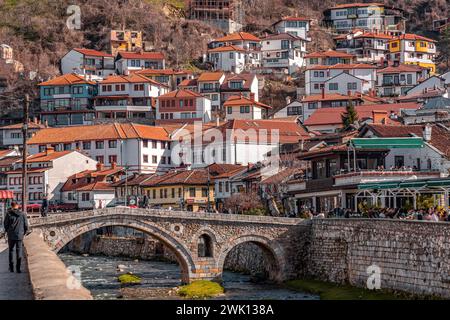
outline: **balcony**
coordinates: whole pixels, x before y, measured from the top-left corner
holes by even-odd
[[[354,185],[366,183],[373,183],[391,181],[402,181],[406,180],[427,179],[440,178],[441,176],[440,171],[429,171],[397,170],[389,170],[385,171],[381,170],[369,170],[365,171],[353,172],[341,174],[334,176],[334,186],[339,186]]]

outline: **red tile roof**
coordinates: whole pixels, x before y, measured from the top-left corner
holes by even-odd
[[[132,74],[126,76],[124,75],[112,75],[103,80],[104,81],[99,82],[100,86],[102,84],[107,84],[126,83],[150,83],[156,86],[163,86],[167,87],[167,85],[161,83],[154,80],[148,78],[140,74],[136,73],[130,73]]]
[[[261,41],[259,38],[249,33],[245,32],[236,32],[214,40],[213,42],[219,42],[238,41],[253,41],[257,42]]]
[[[266,36],[262,39],[263,41],[268,40],[307,40],[297,36],[293,35],[289,33],[281,33],[277,34],[274,34],[270,35],[270,34]]]
[[[169,141],[169,137],[168,133],[164,128],[144,125],[131,123],[111,123],[107,124],[53,128],[48,128],[38,131],[33,137],[29,139],[28,144],[40,144],[63,143],[78,141],[110,140],[117,139],[145,139],[163,141]]]
[[[114,55],[103,52],[91,49],[81,48],[74,48],[73,50],[83,54],[84,55],[88,56],[101,57],[110,57],[112,58],[113,56]]]
[[[224,107],[243,106],[257,106],[261,108],[269,109],[273,108],[271,106],[261,103],[251,99],[247,98],[244,96],[232,96],[228,98],[228,100],[224,103]]]
[[[235,45],[231,45],[227,46],[223,46],[212,49],[209,49],[208,52],[213,52],[211,53],[220,52],[229,52],[233,51],[242,52],[246,52],[246,50],[240,47],[234,46]]]
[[[356,57],[354,55],[339,51],[329,50],[328,51],[316,52],[315,52],[305,55],[305,58],[315,58],[334,57],[348,58],[352,58]]]
[[[198,77],[197,81],[200,82],[215,81],[219,81],[224,75],[224,73],[222,72],[204,72]]]
[[[125,59],[135,59],[154,60],[164,60],[165,58],[163,53],[159,52],[119,52],[118,55],[119,56]]]
[[[417,65],[407,64],[401,64],[396,67],[392,66],[387,67],[377,71],[377,73],[390,73],[409,72],[420,72],[424,70],[425,68],[422,67]]]
[[[159,98],[176,98],[195,97],[203,97],[202,95],[196,92],[190,90],[184,89],[177,89],[179,90],[172,91],[163,95],[159,96]]]
[[[141,69],[143,70],[131,71],[131,72],[136,74],[145,75],[143,76],[163,75],[183,75],[192,74],[192,71],[188,70],[184,70],[166,69]]]
[[[1,127],[0,126],[0,130],[9,129],[21,129],[23,126],[22,122],[17,124],[8,125]],[[40,129],[45,128],[47,127],[43,124],[39,124],[34,122],[29,122],[28,124],[28,128],[31,129]]]
[[[345,113],[345,107],[340,107],[338,108],[325,108],[317,109],[304,123],[305,126],[323,125],[338,125],[342,123],[341,115]],[[372,111],[382,111],[398,113],[402,109],[418,109],[420,105],[416,103],[399,103],[395,104],[378,104],[364,105],[356,106],[355,108],[358,114],[360,120],[365,119],[372,118]]]
[[[321,94],[317,94],[315,95],[310,95],[303,98],[301,102],[303,103],[307,102],[328,101],[332,101],[353,100],[362,100],[361,96],[355,95],[350,95],[352,96],[347,95],[337,94],[327,94],[323,95]]]
[[[378,6],[383,7],[386,5],[383,3],[349,3],[345,4],[339,4],[329,9],[339,9],[357,7],[361,7]]]
[[[47,162],[52,161],[67,155],[75,151],[54,151],[50,153],[44,152],[29,156],[27,160],[29,163],[42,162]]]
[[[83,76],[75,74],[66,74],[61,76],[60,76],[50,80],[40,83],[39,86],[57,86],[68,85],[89,84],[93,85],[97,84],[93,81],[90,81],[86,80]]]
[[[144,182],[141,186],[152,187],[159,186],[182,185],[206,185],[208,182],[208,172],[204,169],[196,169],[194,170],[190,170],[170,172],[164,174],[159,176],[155,176]]]
[[[198,80],[196,79],[186,79],[182,81],[179,85],[179,87],[193,87],[193,86],[197,87],[198,85]]]
[[[106,179],[111,176],[118,175],[124,169],[120,167],[114,168],[106,168],[98,170],[87,170],[70,176],[66,182],[63,186],[61,190],[64,192],[71,191],[81,191],[104,190],[114,190],[112,183],[108,183]]]
[[[361,63],[353,64],[347,64],[337,63],[339,64],[331,65],[312,65],[307,68],[307,70],[319,70],[338,69],[377,69],[377,66],[368,64]]]
[[[409,137],[414,136],[423,137],[424,125],[405,125],[395,126],[375,124],[367,124],[367,130],[371,130],[378,137],[388,138],[395,137]],[[450,157],[450,131],[444,127],[439,125],[432,125],[431,138],[429,143],[441,152],[448,158]]]
[[[435,42],[437,41],[429,38],[414,34],[402,34],[402,35],[395,37],[391,40],[413,40],[411,41],[419,40],[431,42]]]

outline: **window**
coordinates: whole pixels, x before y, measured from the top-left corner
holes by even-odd
[[[143,161],[144,163],[148,163],[149,161],[149,156],[148,155],[144,155],[143,157]]]
[[[96,149],[104,149],[104,141],[96,141]]]
[[[158,190],[160,191],[160,193],[159,191],[160,195],[161,200],[164,196],[163,193],[164,192],[163,189]]]
[[[240,113],[250,113],[250,106],[241,106],[240,109]]]
[[[171,197],[174,198],[175,198],[175,188],[172,188],[171,191]]]
[[[153,199],[156,199],[156,190],[153,190],[152,195],[153,193]]]
[[[107,143],[109,144],[109,148],[117,148],[117,140],[111,140]]]
[[[117,155],[110,155],[109,158],[109,162],[110,164],[117,163]]]
[[[317,109],[318,107],[318,103],[316,102],[310,102],[312,103],[308,103],[308,109]]]
[[[71,150],[71,143],[68,143],[64,144],[64,151],[68,151]]]
[[[290,41],[288,40],[282,40],[281,43],[281,49],[289,49],[290,45]]]
[[[404,166],[404,156],[395,156],[395,167],[400,168]]]
[[[102,164],[104,164],[104,156],[96,156],[96,161]]]
[[[82,193],[82,200],[83,202],[90,201],[90,193]]]
[[[196,195],[196,189],[194,188],[189,188],[189,196],[191,197],[195,197]]]
[[[166,158],[167,157],[163,156],[161,158],[161,164],[166,164]]]
[[[231,52],[230,51],[229,56],[230,59],[234,59],[234,54],[235,53]]]
[[[86,150],[90,150],[91,148],[91,142],[83,142],[83,149]]]
[[[144,84],[135,84],[134,87],[134,91],[144,91]]]
[[[157,149],[158,148],[158,144],[157,141],[152,141],[152,147],[153,149]]]
[[[355,82],[351,82],[353,83],[347,83],[347,89],[350,90],[357,90],[357,83]]]
[[[329,90],[331,91],[335,91],[339,90],[338,87],[338,83],[329,83]]]
[[[233,111],[232,107],[228,107],[227,110],[227,114],[232,114],[233,112]]]
[[[72,93],[75,94],[83,94],[83,90],[84,88],[80,86],[74,86],[76,87],[72,87]]]
[[[152,162],[153,164],[157,164],[158,160],[157,162],[157,156],[152,156]]]
[[[220,193],[224,192],[223,191],[223,182],[219,182],[219,187],[218,185],[219,189],[218,187]]]
[[[208,198],[208,188],[202,188],[202,197],[206,198],[207,196]]]

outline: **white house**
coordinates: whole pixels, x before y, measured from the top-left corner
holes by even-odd
[[[272,25],[276,33],[288,33],[301,38],[310,40],[308,34],[310,29],[310,25],[311,19],[302,17],[283,17]]]
[[[131,119],[154,119],[154,99],[168,92],[167,86],[139,74],[131,74],[127,76],[111,76],[100,82],[98,94],[95,98],[95,110],[97,119],[118,119],[122,118]]]
[[[115,163],[131,172],[146,173],[150,173],[166,171],[172,168],[169,133],[163,128],[152,126],[130,123],[108,123],[98,125],[51,128],[42,129],[37,133],[28,141],[30,154],[34,154],[45,151],[46,147],[54,147],[56,151],[71,150],[79,150],[98,162],[110,166]]]
[[[97,76],[101,78],[106,77],[115,73],[115,69],[114,57],[113,55],[95,50],[82,48],[74,48],[65,55],[61,60],[61,70],[62,74],[69,74],[74,73],[82,75],[86,75]]]
[[[12,124],[14,125],[9,125],[1,127],[0,128],[1,146],[8,148],[22,148],[23,144],[23,132],[22,130],[23,124]],[[28,127],[28,139],[32,137],[36,132],[46,127],[46,126],[42,124],[37,121],[32,121],[34,122],[29,122]]]
[[[338,90],[334,89],[332,93],[339,91],[343,94],[345,94],[349,91],[354,92],[368,93],[375,89],[376,81],[377,80],[376,73],[377,68],[375,65],[363,64],[339,64],[341,63],[333,65],[313,65],[308,67],[305,72],[305,91],[306,95],[312,95],[321,93],[322,89],[326,89],[325,86],[326,82],[342,73],[345,73],[353,77],[342,76],[339,80],[345,81],[345,83],[338,84]],[[355,78],[362,80],[358,82]],[[337,83],[334,80],[330,83]]]
[[[446,88],[450,88],[450,71],[446,73],[439,76],[432,76],[421,82],[417,84],[412,88],[408,90],[408,95],[412,95],[421,94],[427,91],[435,90],[439,90],[445,91]]]
[[[347,34],[340,35],[334,38],[336,46],[336,50],[355,55],[358,62],[369,63],[375,63],[385,58],[386,55],[389,51],[388,42],[392,39],[391,35],[385,33],[371,32],[358,30],[358,31]]]
[[[156,116],[158,120],[163,120],[173,122],[186,122],[201,121],[205,123],[210,122],[212,119],[211,101],[200,94],[189,90],[179,89],[180,90],[173,91],[159,97],[156,106]]]
[[[61,189],[62,195],[62,202],[65,204],[72,204],[81,209],[87,209],[104,208],[115,203],[115,189],[112,185],[121,180],[121,177],[124,176],[125,172],[122,167],[118,167],[114,164],[110,167],[106,168],[98,162],[96,170],[87,170],[73,175],[68,178]]]
[[[225,115],[225,119],[228,120],[240,119],[255,120],[266,119],[268,116],[268,110],[272,108],[267,105],[244,96],[231,96],[224,104]]]
[[[115,61],[117,73],[127,75],[134,71],[145,69],[165,69],[165,58],[163,54],[159,52],[119,52],[116,57]]]
[[[380,96],[401,96],[409,94],[409,90],[413,88],[428,76],[428,69],[414,65],[401,64],[397,66],[390,66],[377,71],[377,94]]]
[[[279,118],[284,118],[294,116],[298,116],[302,121],[303,119],[303,105],[300,101],[296,100],[294,100],[286,105],[285,107],[277,111],[273,116],[274,119]]]
[[[306,47],[308,40],[289,33],[279,33],[281,34],[268,35],[262,39],[262,67],[268,72],[287,72],[289,75],[299,71],[299,69],[305,65],[304,59],[307,51]]]
[[[203,95],[203,96],[211,101],[211,107],[213,112],[217,112],[220,111],[223,103],[222,101],[220,92],[221,86],[225,82],[226,74],[223,72],[204,72],[200,74],[197,80],[197,87],[196,91]]]
[[[229,46],[223,46],[208,50],[208,60],[213,66],[214,70],[220,70],[226,72],[232,72],[238,74],[242,72],[246,69],[248,61],[255,61],[258,59],[253,59],[248,52],[244,49],[236,46],[231,45]],[[259,65],[255,62],[255,67]]]
[[[28,159],[28,184],[27,184],[29,204],[40,204],[45,196],[49,201],[61,202],[61,188],[69,176],[82,171],[95,169],[97,162],[94,160],[78,151],[55,151],[52,147],[48,147],[42,152],[31,155]],[[7,175],[7,189],[14,193],[15,200],[21,202],[22,182],[22,162],[16,164],[15,169],[4,173]]]

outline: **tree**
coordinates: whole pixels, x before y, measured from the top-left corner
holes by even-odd
[[[346,111],[345,113],[341,115],[342,122],[344,127],[344,130],[348,128],[351,125],[355,123],[358,119],[358,115],[356,111],[355,107],[352,101],[350,99],[346,107]]]
[[[446,28],[442,30],[437,46],[438,46],[439,52],[438,61],[441,63],[445,64],[447,71],[450,67],[450,26],[447,26]]]

